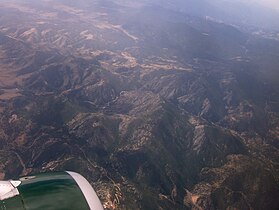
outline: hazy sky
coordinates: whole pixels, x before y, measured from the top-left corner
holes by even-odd
[[[268,7],[272,7],[271,8],[279,10],[279,0],[240,0],[246,2],[254,3],[256,2]]]

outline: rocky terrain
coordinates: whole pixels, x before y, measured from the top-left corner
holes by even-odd
[[[275,31],[258,33],[206,17],[197,17],[176,11],[173,7],[153,7],[144,1],[79,1],[61,0],[19,1],[0,1],[0,178],[7,179],[44,171],[72,170],[81,173],[91,182],[104,205],[108,209],[273,209],[279,209],[279,82],[279,41]]]

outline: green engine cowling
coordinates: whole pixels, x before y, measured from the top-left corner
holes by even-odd
[[[74,172],[55,172],[53,173],[44,173],[32,176],[23,177],[16,181],[13,180],[0,182],[0,210],[104,210],[95,192],[87,180],[79,174]]]

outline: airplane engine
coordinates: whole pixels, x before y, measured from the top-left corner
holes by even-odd
[[[44,173],[31,176],[22,177],[18,180],[0,181],[0,209],[3,210],[103,210],[101,203],[93,188],[85,178],[78,173],[66,171],[67,172],[58,172]]]

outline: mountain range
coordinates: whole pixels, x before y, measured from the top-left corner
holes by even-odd
[[[47,171],[71,170],[79,172],[90,181],[104,205],[108,209],[279,209],[279,98],[279,32],[278,21],[270,22],[279,15],[270,9],[266,12],[255,5],[248,14],[242,3],[231,3],[224,1],[170,1],[84,0],[79,1],[65,0],[0,1],[0,179],[9,179],[24,175]],[[266,15],[253,15],[259,10]]]

